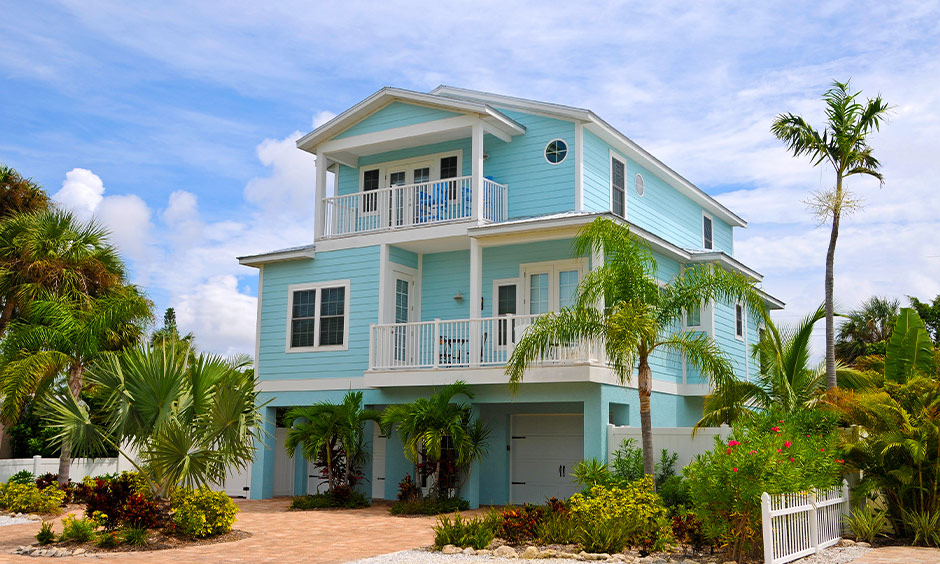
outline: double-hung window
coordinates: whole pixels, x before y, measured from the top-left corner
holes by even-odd
[[[624,218],[626,217],[626,164],[622,159],[611,153],[611,211],[618,216]]]
[[[289,287],[289,310],[287,351],[346,350],[348,343],[349,296],[349,281],[296,285]]]
[[[686,327],[691,328],[701,328],[702,324],[701,319],[701,313],[702,313],[700,305],[697,305],[686,311]]]

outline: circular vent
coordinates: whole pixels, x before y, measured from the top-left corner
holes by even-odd
[[[637,172],[635,179],[635,187],[636,191],[639,196],[643,196],[645,191],[645,184],[643,176]]]

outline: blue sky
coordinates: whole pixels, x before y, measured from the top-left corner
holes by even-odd
[[[827,228],[817,226],[802,202],[811,191],[827,186],[832,176],[790,156],[767,131],[775,114],[789,110],[821,121],[820,95],[832,79],[853,78],[853,85],[870,95],[880,92],[895,107],[891,122],[871,141],[884,166],[886,186],[860,181],[851,186],[867,202],[864,210],[845,223],[837,255],[837,298],[849,308],[871,294],[930,297],[940,292],[940,158],[940,6],[935,2],[816,2],[720,3],[436,2],[426,3],[199,2],[33,1],[0,0],[0,160],[37,180],[63,203],[108,225],[139,282],[162,308],[171,304],[205,349],[223,353],[253,350],[256,271],[237,265],[234,256],[310,242],[313,231],[313,161],[292,146],[296,137],[385,85],[426,91],[442,83],[590,108],[751,222],[736,234],[736,255],[766,275],[766,288],[790,304],[779,320],[792,322],[820,303]]]

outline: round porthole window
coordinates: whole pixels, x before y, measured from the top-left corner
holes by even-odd
[[[645,191],[645,184],[643,176],[639,173],[637,173],[635,179],[635,187],[636,191],[639,196],[643,196]]]
[[[545,157],[548,162],[552,164],[558,164],[565,160],[568,150],[567,144],[562,139],[556,139],[549,142],[545,149]]]

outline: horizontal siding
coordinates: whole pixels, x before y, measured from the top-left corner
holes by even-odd
[[[469,265],[469,251],[455,251],[442,253],[425,254],[422,258],[421,307],[422,320],[427,321],[438,319],[469,319],[469,282],[470,278]],[[466,298],[461,302],[457,302],[453,298],[459,292]]]
[[[497,279],[519,278],[520,264],[531,263],[568,260],[574,258],[572,246],[573,241],[569,239],[522,244],[483,248],[482,293],[484,299],[483,316],[487,317],[493,315],[493,281]],[[521,283],[517,289],[519,293],[524,292]]]
[[[574,210],[574,167],[575,155],[574,123],[510,110],[504,109],[500,110],[527,127],[525,134],[514,137],[510,143],[494,143],[485,147],[489,156],[484,165],[484,174],[509,187],[508,194],[509,217],[514,218]],[[551,140],[561,138],[568,144],[568,155],[564,161],[555,165],[548,163],[544,156],[545,147]]]
[[[418,268],[418,256],[416,253],[394,246],[389,246],[389,260],[394,263],[416,269]]]
[[[379,248],[374,246],[318,253],[314,260],[293,261],[269,264],[264,266],[260,336],[259,377],[263,380],[275,379],[361,377],[368,365],[369,325],[377,321],[377,308]],[[288,287],[293,284],[350,279],[350,308],[348,351],[285,353],[287,343]]]
[[[584,209],[588,211],[609,211],[610,205],[609,146],[601,139],[592,133],[585,130],[583,134],[584,140],[584,178],[583,182],[584,198]]]
[[[393,102],[375,112],[332,138],[336,139],[390,129],[453,117],[460,115],[456,113],[440,109],[414,105],[401,102]]]
[[[360,192],[360,171],[364,169],[375,168],[375,165],[388,162],[415,158],[427,155],[456,151],[461,152],[461,176],[467,176],[471,174],[472,164],[470,157],[471,151],[471,138],[464,138],[435,144],[426,145],[365,156],[359,159],[359,168],[354,168],[341,165],[337,183],[337,194],[344,195]]]

